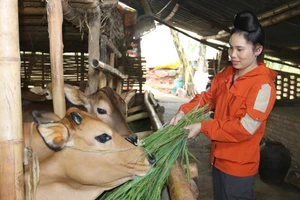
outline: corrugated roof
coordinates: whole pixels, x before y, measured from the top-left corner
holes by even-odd
[[[242,0],[169,0],[146,0],[151,8],[153,16],[163,21],[168,25],[181,28],[185,30],[191,31],[203,36],[215,36],[221,31],[228,31],[231,26],[235,14],[240,11],[246,9],[252,10],[259,16],[268,16],[265,14],[273,14],[273,16],[261,19],[261,23],[268,25],[264,27],[266,34],[266,40],[265,53],[272,56],[280,58],[284,61],[290,61],[295,63],[299,66],[300,62],[300,16],[300,1],[278,0],[252,0],[250,1]],[[218,38],[219,41],[227,42],[229,38],[227,37]],[[173,15],[167,22],[166,19],[171,15]],[[173,11],[177,4],[177,12]]]

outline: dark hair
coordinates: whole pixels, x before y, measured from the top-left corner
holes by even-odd
[[[251,42],[254,46],[259,44],[260,45],[264,46],[265,38],[264,31],[261,25],[260,24],[258,19],[254,12],[247,10],[243,10],[235,15],[233,25],[234,23],[234,27],[231,31],[231,35],[235,33],[241,33],[247,41]]]

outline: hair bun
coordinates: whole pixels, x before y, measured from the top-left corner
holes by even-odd
[[[260,24],[258,19],[254,13],[254,12],[248,10],[244,10],[236,14],[234,20],[234,26],[237,30],[238,29],[248,32],[253,32],[260,28]]]

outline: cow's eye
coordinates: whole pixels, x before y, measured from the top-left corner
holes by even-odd
[[[76,124],[80,125],[82,120],[82,117],[79,113],[75,112],[71,112],[71,116],[73,120]]]
[[[111,136],[105,133],[100,135],[99,135],[95,137],[96,140],[101,143],[104,143],[112,139]]]
[[[107,114],[106,110],[105,110],[101,108],[97,108],[97,112],[100,114]]]

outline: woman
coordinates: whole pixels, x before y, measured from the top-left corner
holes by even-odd
[[[266,67],[266,65],[257,61],[257,57],[262,53],[264,42],[264,32],[255,14],[250,11],[241,11],[234,17],[234,27],[232,30],[229,42],[230,47],[228,51],[231,58],[232,65],[228,66],[215,76],[209,89],[195,96],[191,101],[180,106],[178,113],[171,119],[170,124],[176,125],[181,118],[193,108],[196,106],[202,106],[207,103],[215,110],[214,119],[190,125],[184,128],[189,130],[188,138],[194,139],[201,133],[203,133],[212,140],[211,155],[211,161],[213,168],[214,199],[218,200],[225,199],[255,199],[255,195],[253,190],[255,177],[258,171],[260,155],[260,148],[259,144],[263,136],[267,119],[273,107],[276,97],[276,91],[273,81],[278,73]]]

